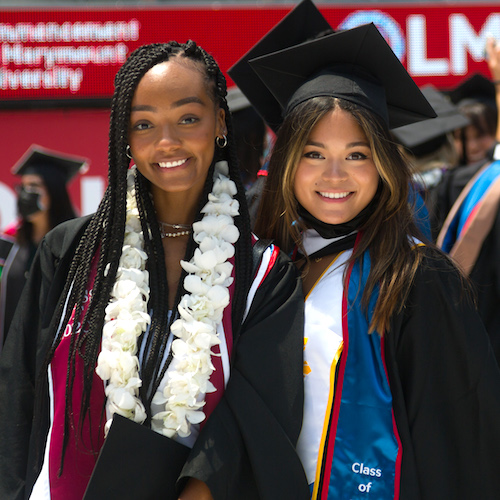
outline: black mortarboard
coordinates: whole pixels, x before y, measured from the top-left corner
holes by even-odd
[[[13,174],[18,175],[35,174],[43,176],[45,171],[50,170],[64,177],[65,183],[68,183],[78,172],[85,173],[88,168],[89,162],[87,158],[71,155],[52,150],[33,144],[14,165],[11,170]]]
[[[463,80],[454,88],[447,93],[453,103],[461,105],[476,102],[482,102],[490,106],[495,107],[495,99],[496,97],[495,86],[492,81],[481,73],[474,73],[473,75]]]
[[[280,105],[265,85],[248,64],[250,59],[295,45],[317,36],[324,32],[331,32],[332,28],[316,7],[311,0],[303,0],[291,11],[270,31],[256,44],[236,63],[229,69],[228,73],[270,127],[276,132],[282,121]]]
[[[98,458],[84,496],[84,500],[119,499],[127,500],[144,499],[150,499],[177,500],[178,496],[175,485],[191,449],[144,426],[117,414],[114,414],[112,424]]]
[[[252,59],[248,62],[271,92],[285,113],[300,103],[317,96],[332,96],[342,98],[360,105],[376,113],[386,121],[390,129],[437,116],[434,111],[397,57],[373,23],[369,23],[349,30],[341,31],[311,40],[292,47]],[[254,106],[258,108],[258,96],[256,101],[247,95]]]
[[[428,153],[437,148],[444,142],[440,139],[445,138],[445,134],[454,130],[465,127],[469,124],[469,119],[460,112],[459,108],[452,103],[444,94],[431,85],[428,85],[421,88],[423,94],[432,106],[438,116],[433,119],[427,120],[397,128],[392,131],[397,140],[404,146],[411,150],[417,157]]]

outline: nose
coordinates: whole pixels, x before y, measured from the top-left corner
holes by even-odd
[[[175,127],[169,124],[167,124],[159,128],[159,135],[157,144],[159,148],[165,149],[169,149],[179,147],[181,143],[180,137]]]
[[[480,149],[480,141],[475,137],[471,138],[468,138],[466,143],[468,151],[474,151],[474,152]]]
[[[333,180],[337,181],[346,179],[347,175],[347,171],[343,162],[339,159],[330,159],[326,162],[325,162],[322,174],[323,179],[328,180]]]

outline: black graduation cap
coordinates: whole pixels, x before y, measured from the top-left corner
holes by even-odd
[[[481,73],[474,73],[473,75],[464,79],[454,88],[448,92],[449,97],[454,104],[462,105],[477,102],[482,102],[490,106],[494,107],[496,106],[495,101],[496,97],[495,86],[492,81]]]
[[[404,146],[411,150],[417,156],[427,154],[440,147],[446,138],[446,134],[451,131],[465,127],[469,124],[469,120],[465,115],[461,113],[459,108],[455,105],[441,92],[431,85],[427,85],[421,88],[422,93],[432,106],[438,116],[433,119],[422,121],[397,128],[392,131],[397,140]]]
[[[59,175],[63,176],[66,184],[79,172],[83,174],[88,170],[89,159],[52,150],[33,144],[28,149],[12,168],[11,172],[16,175],[36,174],[43,176],[44,172],[51,170]]]
[[[332,96],[342,98],[368,108],[384,119],[390,128],[394,128],[437,116],[434,111],[406,70],[373,23],[321,37],[269,54],[249,60],[250,65],[269,89],[285,113],[305,100],[318,96]],[[257,102],[247,95],[254,106],[259,107]]]
[[[300,43],[326,32],[331,32],[332,28],[316,7],[311,0],[303,0],[291,11],[270,31],[239,60],[228,71],[229,75],[251,102],[272,130],[276,132],[282,121],[280,105],[266,86],[249,65],[248,61],[262,55],[277,51]]]
[[[114,414],[112,424],[100,453],[85,493],[83,500],[120,499],[125,500],[150,499],[177,500],[178,495],[174,486],[189,455],[191,449],[144,426],[117,414]]]

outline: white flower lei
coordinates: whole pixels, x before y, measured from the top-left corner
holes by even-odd
[[[209,379],[214,369],[211,359],[213,346],[220,343],[216,326],[221,322],[224,309],[229,303],[229,287],[232,282],[232,264],[228,261],[234,254],[234,244],[240,236],[233,219],[239,212],[239,202],[233,198],[237,191],[234,182],[230,180],[227,161],[220,161],[215,164],[213,187],[203,211],[203,219],[193,224],[193,238],[198,245],[190,262],[181,261],[181,265],[187,273],[183,285],[188,293],[183,296],[178,306],[179,318],[170,326],[174,339],[171,346],[176,368],[166,372],[167,382],[163,391],[157,391],[153,399],[153,403],[164,405],[165,410],[153,415],[153,428],[169,437],[191,435],[191,424],[198,424],[206,418],[202,410],[205,403],[204,395],[215,390]],[[137,340],[151,322],[147,309],[149,294],[149,277],[146,267],[147,255],[144,251],[144,241],[135,196],[135,166],[128,170],[127,213],[124,244],[114,287],[106,311],[101,350],[95,371],[101,379],[108,382],[105,391],[107,398],[107,410],[109,414],[118,413],[139,423],[145,422],[146,413],[139,396],[139,389],[142,384],[139,373],[139,361],[137,355]],[[106,428],[111,424],[109,419]]]

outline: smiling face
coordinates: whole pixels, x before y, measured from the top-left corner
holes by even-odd
[[[336,107],[322,118],[311,131],[301,156],[294,179],[294,193],[300,204],[316,218],[327,224],[340,224],[350,221],[368,205],[376,193],[379,182],[379,175],[375,165],[369,143],[362,129],[349,112]]]
[[[196,205],[202,192],[206,177],[214,156],[215,138],[226,133],[225,118],[224,111],[216,106],[208,92],[202,71],[189,62],[178,63],[175,58],[155,66],[148,71],[139,82],[132,101],[129,135],[129,141],[132,157],[139,170],[151,183],[154,200],[177,193],[182,193],[182,201],[188,206]]]
[[[477,162],[487,157],[488,152],[493,146],[495,142],[495,137],[479,130],[472,125],[467,125],[464,130],[464,133],[466,145],[466,152],[468,164]],[[456,151],[462,151],[463,147],[462,139],[460,131],[455,131],[454,135]]]

